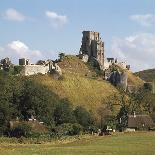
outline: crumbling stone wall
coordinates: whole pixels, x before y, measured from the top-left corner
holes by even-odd
[[[25,65],[27,66],[23,66],[23,68],[21,72],[21,75],[26,76],[34,75],[39,73],[42,74],[47,74],[49,71],[49,66],[39,65]]]
[[[28,64],[27,66],[26,59],[22,59],[22,63],[20,58],[19,61],[19,65],[23,67],[23,68],[20,74],[24,76],[28,76],[38,74],[40,73],[41,74],[53,73],[54,70],[56,74],[57,73],[60,77],[62,74],[62,72],[60,67],[55,63],[51,60],[43,61],[44,60],[39,60],[36,65],[28,63]],[[23,65],[20,65],[21,64]]]

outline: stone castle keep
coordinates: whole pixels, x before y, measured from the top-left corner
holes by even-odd
[[[96,59],[98,62],[101,69],[105,68],[104,67],[104,41],[103,43],[100,37],[100,34],[98,32],[88,31],[83,31],[82,45],[81,46],[80,50],[80,54],[82,54],[84,59],[85,56],[86,60],[88,55],[88,59]]]
[[[130,66],[125,63],[127,62],[118,62],[117,59],[111,58],[105,58],[104,42],[102,40],[99,32],[89,31],[83,31],[82,43],[81,46],[79,54],[79,56],[84,62],[93,61],[97,61],[99,65],[101,70],[105,70],[110,69],[108,68],[114,64],[115,64],[119,66],[124,69],[130,69]]]
[[[127,62],[118,62],[118,60],[113,58],[105,58],[104,43],[101,39],[100,34],[99,32],[89,31],[83,31],[82,43],[79,54],[79,58],[80,58],[85,62],[90,62],[92,63],[94,67],[99,66],[99,69],[104,71],[105,75],[104,74],[104,78],[112,83],[113,85],[122,87],[122,88],[126,90],[127,86],[127,83],[128,75],[125,71],[130,69],[130,66],[125,63]],[[121,68],[121,70],[125,70],[123,71],[121,71],[118,69],[114,71],[111,70],[112,66],[117,66],[117,68]],[[97,64],[99,65],[96,65]]]

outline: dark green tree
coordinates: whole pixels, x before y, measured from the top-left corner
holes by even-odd
[[[84,108],[80,106],[76,107],[74,111],[74,115],[76,119],[78,124],[82,125],[85,129],[89,129],[90,126],[94,125],[94,122],[92,117],[90,113]]]
[[[59,125],[65,123],[73,123],[75,122],[75,118],[73,114],[73,109],[71,103],[66,99],[62,99],[56,106],[56,107],[54,111],[54,120],[56,125]]]

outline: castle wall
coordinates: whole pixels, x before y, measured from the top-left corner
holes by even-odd
[[[34,75],[39,73],[42,74],[47,74],[49,71],[49,66],[41,65],[25,65],[27,66],[23,66],[23,70],[21,71],[21,75],[26,76]]]

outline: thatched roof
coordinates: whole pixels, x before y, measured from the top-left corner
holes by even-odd
[[[128,128],[144,128],[148,127],[146,128],[153,126],[154,124],[153,120],[152,119],[149,115],[134,115],[136,116],[132,115],[129,115],[128,118]]]

